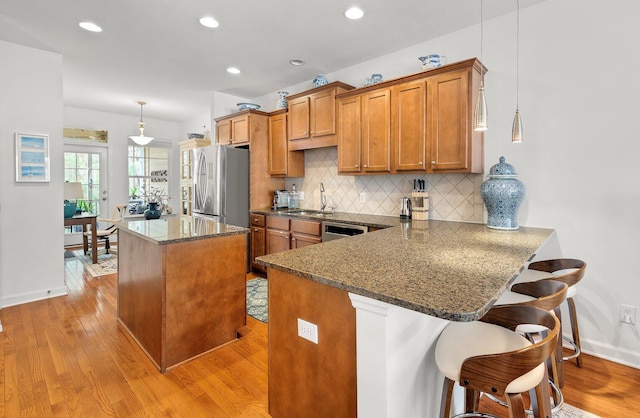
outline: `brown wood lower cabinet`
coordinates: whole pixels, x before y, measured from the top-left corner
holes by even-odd
[[[278,216],[267,216],[266,221],[266,254],[274,253],[289,250],[290,246],[289,218]]]
[[[251,266],[253,271],[266,272],[265,268],[255,262],[255,258],[266,254],[266,230],[265,226],[266,222],[266,216],[261,214],[256,214],[252,213],[250,216],[250,225],[251,235],[250,248]]]
[[[356,332],[356,313],[349,299],[348,292],[273,269],[268,269],[269,327],[269,383],[269,414],[275,418],[302,417],[357,417]],[[297,318],[318,325],[318,345],[297,335]]]
[[[303,219],[291,219],[287,217],[277,216],[266,216],[266,254],[274,253],[320,243],[321,241],[321,222]]]
[[[291,249],[300,248],[310,245],[321,243],[321,223],[316,221],[292,219],[290,224],[291,236]]]
[[[204,353],[237,338],[237,331],[246,324],[246,234],[223,236],[159,245],[121,228],[118,232],[118,290],[117,315],[118,321],[134,339],[161,372]]]

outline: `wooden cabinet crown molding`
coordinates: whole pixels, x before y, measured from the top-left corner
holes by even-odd
[[[258,110],[251,109],[247,109],[245,110],[226,115],[213,119],[217,122],[223,120],[246,115],[251,114],[267,116],[269,115],[269,113]]]
[[[287,96],[287,100],[290,100],[324,91],[339,88],[346,90],[350,90],[355,89],[355,87],[345,83],[339,81],[335,81],[322,86],[320,86],[301,92]]]
[[[474,70],[480,72],[481,68],[483,73],[487,73],[488,71],[486,67],[476,58],[473,58],[456,62],[431,69],[388,80],[369,86],[357,88],[341,93],[336,96],[336,99],[340,99],[369,92],[384,88],[389,88],[396,85],[422,79],[457,70],[466,69],[472,66]]]

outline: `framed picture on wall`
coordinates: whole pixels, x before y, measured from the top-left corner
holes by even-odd
[[[48,135],[35,134],[15,133],[16,155],[16,182],[50,182],[49,148],[49,139]]]

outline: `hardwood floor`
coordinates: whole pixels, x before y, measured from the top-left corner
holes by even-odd
[[[0,313],[4,332],[0,333],[0,383],[3,395],[0,399],[0,417],[34,416],[89,417],[267,417],[267,325],[249,317],[239,340],[177,367],[163,375],[158,372],[137,345],[130,340],[118,326],[116,320],[116,275],[95,279],[84,273],[82,264],[78,260],[68,259],[65,264],[66,279],[69,295],[2,309]],[[640,371],[586,355],[583,370],[570,363],[565,369],[567,383],[564,390],[566,402],[605,417],[626,417],[640,409],[640,398],[636,389],[640,386]],[[500,416],[508,416],[498,408],[492,411]]]

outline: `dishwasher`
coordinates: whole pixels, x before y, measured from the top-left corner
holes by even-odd
[[[336,222],[324,221],[322,223],[322,242],[325,242],[342,238],[344,238],[362,234],[368,232],[368,226],[356,225]]]

